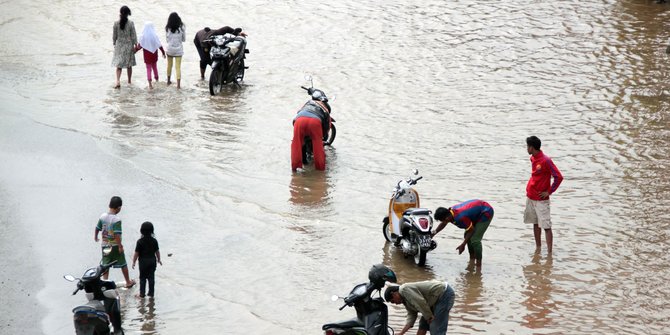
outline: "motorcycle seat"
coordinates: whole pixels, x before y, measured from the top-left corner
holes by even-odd
[[[403,215],[431,215],[432,211],[428,209],[422,208],[409,208],[403,212]]]
[[[340,322],[324,324],[322,328],[322,330],[326,330],[332,328],[336,328],[347,329],[357,327],[364,327],[364,324],[359,320],[355,318],[353,319],[352,319]]]
[[[74,313],[95,313],[100,311],[104,312],[104,308],[105,307],[100,304],[89,304],[85,305],[81,305],[76,307],[71,311]]]

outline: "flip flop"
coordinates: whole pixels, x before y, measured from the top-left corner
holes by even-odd
[[[127,289],[131,288],[137,283],[133,280],[131,280],[131,282],[128,286],[128,284],[124,287]]]

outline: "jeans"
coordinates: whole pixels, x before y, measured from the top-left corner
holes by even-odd
[[[439,299],[436,304],[434,308],[434,318],[430,325],[430,335],[442,335],[446,334],[448,326],[449,317],[449,313],[454,304],[455,297],[455,293],[451,286],[447,285],[445,291]]]

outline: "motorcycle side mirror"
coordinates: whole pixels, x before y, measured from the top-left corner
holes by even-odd
[[[334,296],[331,296],[331,301],[336,301],[340,299],[340,297],[336,295],[332,295]]]
[[[62,277],[68,281],[72,282],[76,280],[77,279],[73,276],[68,274],[69,275],[65,275]]]
[[[304,77],[305,80],[310,82],[310,87],[313,87],[313,79],[311,75],[310,74],[306,74]]]
[[[415,175],[418,175],[419,173],[418,169],[413,169],[412,173]]]

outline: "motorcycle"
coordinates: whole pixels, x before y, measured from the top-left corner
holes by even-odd
[[[116,288],[126,284],[122,282],[115,283],[114,281],[102,280],[101,277],[117,261],[87,269],[80,279],[69,274],[64,276],[65,279],[71,282],[77,281],[77,288],[71,295],[75,295],[81,290],[85,291],[88,302],[73,309],[73,317],[75,329],[77,335],[95,335],[124,334],[121,325],[120,300]],[[110,333],[110,322],[115,332]]]
[[[306,76],[306,80],[310,81],[310,87],[301,86],[302,89],[306,90],[308,95],[312,96],[312,99],[326,103],[328,102],[328,98],[322,90],[313,87],[313,81],[311,76]],[[303,139],[302,152],[302,157],[303,165],[309,164],[313,159],[313,144],[310,137],[306,137]],[[332,110],[324,111],[330,118],[330,123],[329,132],[323,135],[323,142],[324,146],[328,146],[332,145],[337,133],[335,125],[335,119],[329,116]],[[323,109],[322,107],[317,105],[317,108]],[[329,104],[327,108],[331,108]]]
[[[419,176],[415,179],[401,180],[397,183],[394,189],[389,203],[388,214],[383,220],[383,232],[385,239],[389,242],[393,242],[396,247],[400,247],[406,257],[413,256],[416,264],[420,266],[425,266],[427,253],[437,247],[437,243],[432,239],[431,232],[433,225],[432,211],[424,208],[420,208],[419,193],[411,187],[424,177]],[[414,169],[413,174],[418,176],[418,170]]]
[[[356,318],[340,322],[323,324],[322,329],[325,335],[333,335],[337,334],[348,335],[359,335],[363,334],[380,335],[388,335],[394,333],[393,329],[388,326],[388,308],[381,297],[381,290],[387,281],[396,283],[397,279],[395,273],[389,268],[381,264],[377,264],[372,266],[368,274],[369,282],[356,285],[346,297],[333,296],[333,301],[340,299],[344,299],[344,305],[338,309],[341,310],[348,306],[355,308],[357,314]],[[372,297],[373,291],[378,291],[379,297]]]
[[[246,47],[246,38],[242,36],[236,36],[232,34],[226,34],[222,35],[214,35],[204,40],[203,43],[208,43],[210,46],[209,54],[210,53],[212,71],[209,80],[210,95],[215,95],[219,93],[224,85],[228,83],[235,83],[239,88],[239,81],[243,80],[246,68],[245,63],[246,54],[250,52]]]

